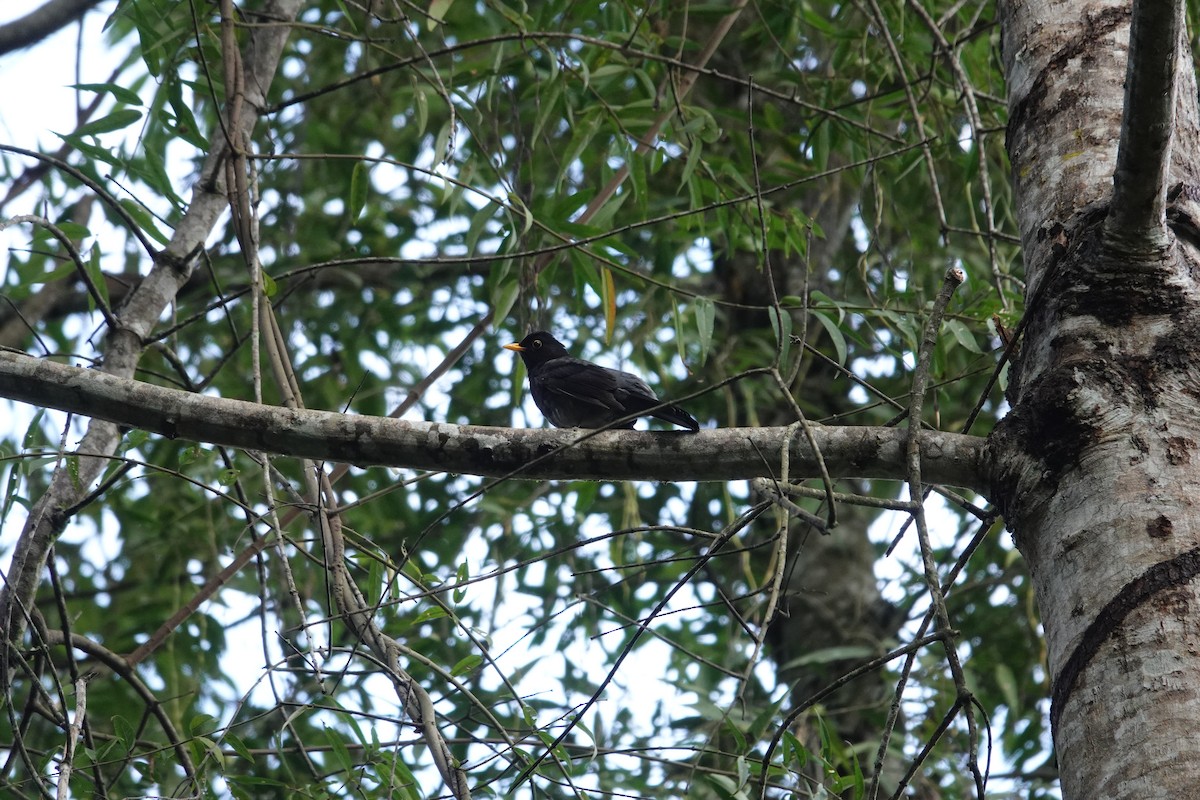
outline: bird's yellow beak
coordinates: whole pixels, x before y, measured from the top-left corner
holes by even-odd
[[[504,350],[505,349],[520,353],[521,352],[525,352],[527,348],[523,347],[519,343],[515,342],[514,343],[506,344],[502,346]]]

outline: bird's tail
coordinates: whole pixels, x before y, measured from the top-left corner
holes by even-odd
[[[687,412],[678,406],[674,405],[669,405],[652,412],[652,416],[687,429],[693,432],[699,431],[700,426],[697,420]]]

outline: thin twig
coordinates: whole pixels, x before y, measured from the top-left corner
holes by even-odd
[[[77,677],[74,683],[76,704],[74,714],[68,727],[64,746],[64,750],[59,769],[57,792],[57,800],[67,800],[70,796],[70,778],[73,770],[76,745],[86,718],[87,700],[87,685],[91,678],[91,674],[85,674]]]
[[[797,705],[788,714],[778,726],[763,755],[759,781],[759,799],[765,800],[766,784],[771,759],[783,736],[804,712],[852,681],[865,674],[881,668],[897,658],[906,655],[911,657],[925,647],[935,642],[944,640],[946,634],[941,632],[930,635],[919,634],[917,638],[908,644],[890,651],[884,655],[862,664],[841,676]]]
[[[900,79],[917,137],[924,143],[930,139],[925,130],[924,119],[918,102],[907,76],[907,63],[900,53],[890,28],[877,0],[866,0],[870,10],[870,15],[882,36]],[[927,143],[922,146],[922,153],[929,179],[930,198],[937,215],[940,229],[944,231],[948,223],[931,148]]]
[[[20,215],[7,220],[0,220],[0,232],[14,223],[30,223],[45,228],[65,249],[88,293],[97,308],[104,317],[106,323],[110,329],[115,329],[118,324],[105,296],[100,292],[80,254],[69,236],[57,226],[44,217],[33,215]]]
[[[773,505],[771,500],[760,502],[748,509],[722,531],[720,536],[707,550],[704,558],[698,559],[696,564],[685,573],[659,601],[630,637],[613,663],[606,676],[553,742],[535,759],[522,772],[509,790],[512,794],[525,780],[530,778],[543,760],[563,743],[586,713],[600,698],[607,687],[615,677],[621,666],[637,644],[654,618],[662,611],[676,593],[689,583],[692,578],[730,539]]]
[[[948,633],[943,645],[958,697],[955,708],[964,708],[970,740],[970,768],[975,779],[978,797],[982,800],[984,788],[976,757],[977,735],[974,715],[970,701],[971,695],[957,654],[955,637],[950,633],[951,627],[923,508],[922,502],[913,509],[913,520],[917,531],[925,577],[931,600],[931,612],[940,630]],[[964,280],[963,270],[953,267],[947,270],[942,288],[936,298],[923,335],[914,372],[909,411],[908,465],[910,498],[924,498],[920,459],[920,447],[922,410],[932,359],[945,310],[955,290]],[[891,708],[876,757],[870,790],[867,797],[878,798],[881,775],[898,709],[898,701]]]
[[[967,119],[975,145],[983,203],[987,226],[986,235],[991,271],[997,295],[1004,309],[1008,311],[1011,307],[1010,294],[1003,290],[1004,277],[1000,271],[996,247],[994,205],[991,192],[990,177],[983,137],[983,123],[979,112],[974,89],[958,55],[957,46],[951,44],[944,36],[938,24],[918,0],[906,0],[927,27],[931,35],[945,54],[960,91],[967,113]],[[943,235],[950,229],[944,226]]]

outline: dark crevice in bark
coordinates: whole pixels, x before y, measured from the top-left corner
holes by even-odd
[[[1022,404],[999,422],[989,438],[989,449],[995,453],[1019,454],[1017,458],[1001,457],[992,460],[997,466],[992,496],[1015,535],[1019,536],[1019,522],[1055,493],[1062,475],[1078,464],[1082,451],[1097,440],[1101,429],[1080,417],[1073,396],[1079,385],[1075,367],[1045,374],[1024,390]]]
[[[1122,365],[1140,392],[1147,408],[1157,407],[1161,401],[1164,386],[1177,386],[1179,391],[1200,402],[1200,374],[1197,370],[1196,353],[1200,351],[1200,318],[1182,308],[1174,317],[1169,330],[1157,338],[1150,354],[1143,358],[1125,358]],[[1179,378],[1195,372],[1197,376],[1191,380]]]
[[[1025,313],[1027,329],[1024,341],[1036,341],[1037,331],[1052,324],[1058,311],[1056,293],[1061,292],[1063,282],[1073,269],[1069,266],[1079,261],[1077,251],[1091,230],[1102,223],[1105,215],[1105,207],[1094,207],[1081,212],[1076,216],[1074,224],[1069,227],[1057,222],[1042,227],[1035,235],[1039,243],[1051,241],[1048,262],[1037,272],[1041,276],[1031,287]],[[1012,408],[1019,408],[1024,387],[1023,372],[1027,353],[1024,348],[1018,348],[1012,357],[1009,386],[1005,394]]]
[[[1194,548],[1171,559],[1154,565],[1139,577],[1124,586],[1121,590],[1102,610],[1088,627],[1055,679],[1052,694],[1051,723],[1056,729],[1064,706],[1071,696],[1084,670],[1099,650],[1123,621],[1134,611],[1147,603],[1150,599],[1166,590],[1186,584],[1200,574],[1200,548]],[[1156,523],[1160,532],[1164,529],[1162,524]],[[1167,519],[1166,525],[1169,532],[1171,523]]]
[[[1044,270],[1046,286],[1037,290],[1054,301],[1035,310],[1051,321],[1066,317],[1090,316],[1109,328],[1127,328],[1136,317],[1180,313],[1189,310],[1193,301],[1183,293],[1175,281],[1177,270],[1173,251],[1154,258],[1131,258],[1126,254],[1115,253],[1102,242],[1102,228],[1107,206],[1093,207],[1080,216],[1076,224],[1066,227],[1056,225],[1038,236],[1054,236],[1058,241],[1054,248],[1062,256]]]
[[[1022,402],[994,429],[988,446],[995,452],[1020,455],[996,459],[993,496],[1016,533],[1020,528],[1020,518],[1030,518],[1034,507],[1055,494],[1062,476],[1080,463],[1083,453],[1104,435],[1111,436],[1113,421],[1126,415],[1114,413],[1123,407],[1131,418],[1143,418],[1164,404],[1164,387],[1175,381],[1181,392],[1200,401],[1200,373],[1195,381],[1176,382],[1176,377],[1196,368],[1194,355],[1200,347],[1200,320],[1189,316],[1173,321],[1168,331],[1159,337],[1148,356],[1118,352],[1110,341],[1067,335],[1057,337],[1052,344],[1057,364],[1026,385],[1021,392]],[[1188,464],[1197,443],[1188,437],[1163,436],[1171,463]],[[1144,454],[1149,452],[1149,443],[1135,434],[1132,444]],[[1107,398],[1082,407],[1080,390],[1087,388],[1087,396]],[[1019,517],[1009,510],[1020,507]]]
[[[1167,224],[1174,235],[1193,249],[1200,251],[1200,186],[1180,182],[1173,186],[1168,192]],[[1189,269],[1189,276],[1194,282],[1197,278],[1194,269]],[[1189,261],[1189,267],[1195,266]]]

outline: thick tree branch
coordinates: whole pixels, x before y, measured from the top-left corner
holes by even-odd
[[[1135,0],[1130,32],[1123,116],[1112,200],[1104,229],[1106,244],[1124,252],[1144,253],[1161,251],[1170,241],[1165,217],[1168,174],[1170,166],[1177,93],[1176,73],[1183,26],[1183,0]]]
[[[814,454],[804,437],[791,437],[788,428],[726,428],[697,433],[613,431],[586,434],[578,430],[538,430],[455,425],[282,408],[185,392],[10,352],[0,352],[0,396],[84,415],[172,437],[314,459],[366,465],[383,465],[497,477],[509,475],[534,479],[734,480],[779,475],[782,443],[790,442],[790,472],[793,478],[817,475]],[[880,427],[818,427],[814,433],[825,462],[832,476],[904,479],[906,431]],[[926,482],[962,486],[985,494],[987,485],[982,464],[984,439],[956,434],[927,431],[922,438],[921,469]]]
[[[50,0],[43,5],[26,15],[0,27],[0,55],[37,44],[52,33],[82,17],[85,13],[100,4],[103,0]]]

